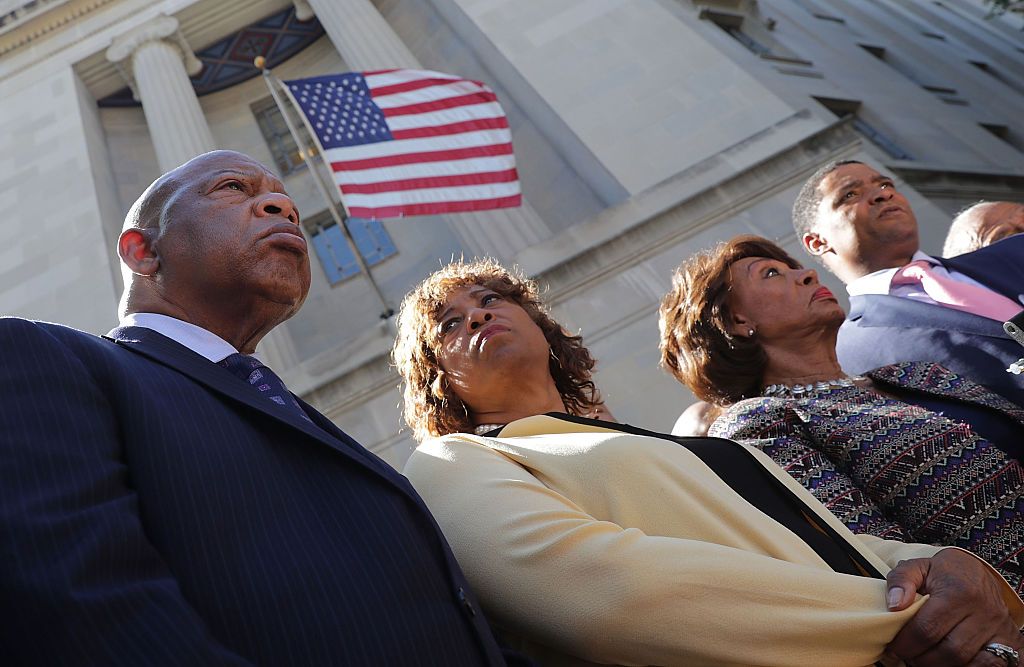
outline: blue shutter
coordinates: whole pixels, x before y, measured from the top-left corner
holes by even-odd
[[[330,284],[336,284],[358,273],[359,267],[341,230],[336,224],[332,223],[319,229],[311,234],[312,243]],[[397,253],[396,249],[388,234],[379,221],[354,218],[349,218],[346,223],[356,245],[368,266],[372,266]]]
[[[365,260],[368,266],[372,266],[397,253],[397,251],[385,229],[379,220],[371,220],[359,218],[349,218],[347,222],[348,228],[359,251]]]
[[[335,284],[357,273],[359,268],[346,240],[337,225],[333,224],[328,227],[322,228],[312,236],[313,245],[327,276],[329,283]]]

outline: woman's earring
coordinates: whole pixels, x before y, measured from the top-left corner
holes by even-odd
[[[748,332],[748,336],[752,338],[755,334],[755,330],[753,328],[749,328]]]

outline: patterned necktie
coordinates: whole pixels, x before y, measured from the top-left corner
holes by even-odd
[[[312,423],[312,421],[285,386],[283,382],[275,373],[256,358],[238,353],[234,353],[217,363],[238,377],[246,382],[272,401],[278,404],[294,410],[304,419]]]
[[[1024,310],[1024,306],[993,291],[970,284],[956,281],[933,271],[928,260],[917,260],[898,270],[892,280],[891,285],[911,284],[919,283],[929,297],[941,305],[998,321],[1005,322]]]

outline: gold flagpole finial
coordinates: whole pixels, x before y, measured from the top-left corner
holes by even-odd
[[[258,69],[263,70],[265,66],[266,62],[265,56],[255,56],[253,63]]]

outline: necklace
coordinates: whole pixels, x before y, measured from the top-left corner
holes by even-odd
[[[484,435],[489,432],[494,430],[505,426],[505,424],[481,424],[474,427],[473,433],[477,435]]]
[[[837,388],[853,387],[857,381],[865,380],[864,376],[853,376],[820,381],[814,383],[790,385],[780,384],[773,384],[766,387],[762,392],[762,396],[794,397],[794,398],[811,395]]]

